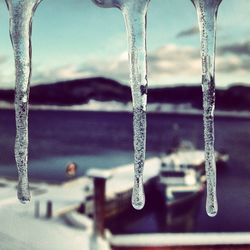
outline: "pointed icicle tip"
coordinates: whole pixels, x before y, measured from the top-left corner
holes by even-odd
[[[137,197],[133,197],[132,195],[132,205],[134,209],[138,210],[142,210],[144,208],[145,204],[145,198],[143,193],[143,196]]]
[[[215,204],[211,205],[207,205],[206,208],[207,215],[210,217],[215,217],[217,215],[218,211],[218,206],[216,201]]]
[[[26,204],[30,202],[30,198],[24,197],[20,197],[22,198],[18,198],[21,204]]]
[[[143,186],[143,182],[142,177],[136,178],[135,176],[135,180],[134,187],[133,189],[131,202],[134,209],[138,210],[142,210],[145,205],[145,198]]]

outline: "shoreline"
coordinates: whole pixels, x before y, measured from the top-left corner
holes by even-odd
[[[29,177],[29,182],[31,185],[34,184],[42,184],[55,185],[59,185],[67,181],[68,181],[70,180],[58,181],[54,180],[56,181],[49,180],[39,179]],[[0,178],[0,183],[3,182],[16,182],[17,184],[18,180],[18,177],[3,175],[1,173]]]
[[[118,103],[116,106],[114,101],[106,104],[99,102],[95,102],[95,104],[90,104],[68,106],[48,105],[29,105],[29,110],[40,111],[75,111],[80,112],[78,111],[91,112],[98,112],[123,113],[132,113],[132,109],[131,105],[125,105]],[[157,104],[148,104],[148,108],[147,113],[152,114],[164,114],[179,115],[198,116],[202,116],[203,112],[202,110],[190,108],[184,108],[186,107],[181,105]],[[239,118],[250,119],[250,111],[235,111],[215,110],[215,117],[232,118]],[[14,110],[14,105],[5,103],[7,104],[0,105],[0,110]]]

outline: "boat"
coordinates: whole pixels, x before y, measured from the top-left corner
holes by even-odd
[[[198,197],[204,191],[206,179],[205,174],[205,162],[204,151],[196,149],[191,142],[187,141],[182,141],[179,147],[175,149],[171,150],[171,152],[166,155],[161,156],[161,166],[158,180],[157,185],[164,198],[165,205],[168,207],[178,206],[185,203],[186,204]],[[228,155],[216,152],[215,153],[215,158],[217,163],[224,163],[228,161]]]

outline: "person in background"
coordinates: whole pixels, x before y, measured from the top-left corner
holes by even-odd
[[[72,178],[76,176],[77,168],[77,164],[75,162],[71,162],[67,165],[66,169],[66,173],[69,178]]]

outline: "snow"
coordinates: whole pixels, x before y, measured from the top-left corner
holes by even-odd
[[[79,250],[90,250],[90,240],[92,233],[91,224],[86,222],[86,228],[70,227],[64,221],[63,217],[53,217],[50,219],[45,219],[45,204],[41,202],[47,200],[52,200],[56,211],[56,209],[69,204],[78,203],[82,199],[83,193],[73,185],[71,188],[67,188],[67,184],[60,186],[33,184],[32,185],[37,187],[41,186],[42,189],[46,188],[48,192],[37,196],[33,193],[33,198],[30,203],[24,205],[19,202],[16,196],[16,181],[7,181],[3,179],[0,179],[0,183],[6,184],[6,186],[0,188],[0,219],[1,223],[0,232],[0,250],[18,250],[22,249],[29,250],[66,250],[70,249]],[[40,199],[41,210],[40,218],[35,218],[34,213],[35,202]]]
[[[24,205],[19,203],[16,197],[16,188],[17,182],[3,179],[0,179],[1,188],[0,189],[0,219],[1,223],[0,232],[0,250],[18,250],[22,249],[29,250],[66,250],[71,249],[78,250],[87,250],[91,249],[98,250],[98,248],[102,250],[109,249],[108,243],[100,238],[94,238],[92,230],[92,221],[86,217],[70,211],[84,201],[86,197],[92,192],[92,180],[86,177],[82,177],[60,185],[54,185],[43,183],[31,183],[32,198],[30,203]],[[133,164],[129,164],[110,169],[112,176],[107,182],[106,197],[113,197],[118,193],[132,189],[133,183]],[[154,176],[158,174],[160,166],[160,158],[153,158],[146,161],[144,180],[145,182]],[[53,216],[49,219],[46,218],[46,207],[47,201],[52,201]],[[39,218],[35,218],[35,205],[38,201],[40,205]],[[88,192],[86,187],[90,187]]]
[[[133,164],[129,164],[114,169],[112,173],[113,177],[109,180],[108,180],[106,188],[106,196],[108,197],[112,197],[121,192],[129,190],[133,185]],[[160,168],[160,159],[155,157],[156,158],[152,158],[145,161],[144,172],[144,183],[146,182],[153,177],[157,175],[158,175]]]
[[[56,218],[49,220],[44,218],[38,219],[34,219],[34,202],[32,201],[28,204],[24,205],[19,203],[15,196],[15,201],[10,205],[2,206],[0,209],[0,218],[1,224],[0,233],[1,245],[0,249],[12,249],[10,250],[21,249],[29,250],[42,249],[50,250],[69,249],[84,249],[88,250],[89,239],[89,235],[81,230],[79,230],[65,226],[60,218]]]
[[[30,104],[29,107],[30,110],[45,110],[60,111],[58,110],[67,111],[82,111],[115,112],[132,112],[132,103],[124,104],[116,101],[104,102],[93,100],[92,99],[89,103],[85,104],[68,106],[48,105],[36,105]],[[147,106],[147,113],[167,113],[185,115],[202,115],[202,111],[198,109],[193,108],[189,105],[183,104],[176,104],[178,105],[171,104],[149,103]],[[250,111],[225,111],[216,109],[215,112],[216,117],[235,117],[250,118]],[[11,110],[14,109],[14,105],[4,101],[0,101],[0,109],[7,109]]]

